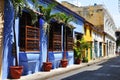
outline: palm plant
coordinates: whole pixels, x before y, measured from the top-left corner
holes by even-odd
[[[26,3],[25,9],[30,13],[32,20],[32,25],[34,25],[38,20],[38,16],[43,14],[38,11],[39,10],[39,6],[41,6],[38,2],[38,0],[31,0],[33,4],[33,8],[34,9],[30,8],[30,6]]]
[[[34,25],[38,20],[38,15],[42,15],[39,11],[38,13],[39,6],[40,6],[37,0],[30,0],[33,2],[33,6],[34,10],[30,8],[31,7],[27,4],[26,0],[12,0],[12,2],[14,10],[14,16],[13,25],[14,39],[14,45],[13,43],[14,48],[13,46],[14,50],[15,62],[16,67],[17,66],[18,66],[17,52],[16,39],[15,26],[15,19],[20,16],[22,15],[22,11],[24,8],[29,11],[30,14],[32,19],[32,24]]]
[[[75,59],[83,59],[81,58],[87,59],[88,54],[87,52],[86,56],[83,57],[84,52],[86,49],[87,51],[90,46],[90,44],[84,40],[84,38],[81,39],[76,41],[76,43],[74,45],[74,55]]]
[[[17,51],[16,40],[15,26],[15,19],[22,14],[22,11],[25,5],[25,0],[12,0],[13,7],[14,9],[14,13],[13,26],[14,40],[13,47],[14,45],[13,49],[14,47],[14,54],[13,54],[15,57],[15,66],[18,66]]]
[[[39,6],[40,11],[43,15],[43,17],[42,17],[45,22],[43,26],[45,33],[45,34],[47,37],[47,55],[46,62],[50,61],[49,60],[48,57],[49,43],[49,31],[51,26],[50,25],[51,18],[52,19],[57,15],[55,14],[51,14],[52,9],[57,5],[54,3],[51,4],[50,3],[47,7]]]
[[[23,67],[22,66],[18,66],[18,62],[17,51],[16,41],[16,37],[15,24],[15,19],[21,15],[22,13],[22,11],[25,5],[25,0],[12,0],[12,4],[14,9],[14,13],[13,24],[13,33],[14,37],[13,50],[13,54],[15,58],[15,66],[10,66],[10,72],[11,78],[17,79],[20,78],[21,74],[22,76]]]
[[[62,25],[64,33],[63,42],[63,48],[64,52],[63,59],[66,59],[66,28],[68,27],[72,30],[74,27],[70,25],[69,26],[69,22],[73,21],[74,20],[72,16],[71,15],[67,15],[64,13],[58,13],[56,19],[59,19],[57,20],[64,24]]]
[[[64,13],[57,13],[56,19],[61,23],[62,23],[63,33],[63,51],[64,51],[63,55],[63,59],[61,61],[61,65],[62,67],[66,67],[68,63],[67,59],[66,58],[66,35],[67,37],[66,32],[66,28],[68,27],[72,30],[74,27],[71,25],[69,25],[69,21],[70,22],[74,20],[72,16],[71,15],[67,15]],[[71,30],[71,32],[72,32],[72,31]]]
[[[16,41],[15,25],[15,20],[18,16],[19,18],[22,13],[23,8],[24,8],[29,11],[30,14],[32,18],[32,22],[33,26],[38,19],[38,15],[40,15],[42,14],[37,11],[39,5],[37,1],[36,0],[32,0],[33,4],[33,6],[34,10],[30,8],[26,1],[27,0],[12,0],[12,4],[14,9],[14,13],[13,26],[14,39],[13,48],[14,51],[13,54],[15,58],[15,66],[11,66],[10,69],[11,77],[14,78],[20,78],[21,74],[22,74],[23,68],[22,66],[18,66],[17,50]]]

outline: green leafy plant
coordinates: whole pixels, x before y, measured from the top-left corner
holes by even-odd
[[[47,37],[47,55],[46,62],[49,62],[48,56],[49,44],[49,33],[50,29],[51,25],[50,27],[50,21],[57,15],[55,14],[51,14],[52,10],[56,5],[55,3],[52,3],[46,6],[47,7],[39,6],[39,11],[44,15],[42,17],[45,22],[43,26],[45,33],[45,34]]]
[[[23,9],[24,9],[28,10],[31,15],[32,19],[32,23],[34,24],[37,20],[38,22],[38,13],[39,15],[42,13],[37,12],[37,10],[40,5],[37,4],[38,2],[34,0],[32,0],[34,8],[36,9],[32,10],[27,3],[26,0],[13,0],[11,1],[14,9],[14,13],[13,26],[14,39],[13,48],[14,49],[13,54],[15,57],[15,65],[18,66],[18,62],[17,53],[16,38],[15,27],[15,20],[16,18],[21,16],[22,14]]]
[[[11,78],[15,79],[19,79],[22,74],[23,70],[23,66],[19,66],[18,63],[17,50],[16,41],[16,37],[15,24],[15,20],[16,18],[21,16],[23,8],[25,7],[25,0],[11,0],[12,5],[13,5],[14,10],[13,14],[14,12],[13,25],[13,31],[14,41],[12,47],[12,51],[14,52],[12,52],[15,59],[15,66],[10,66],[10,74]]]
[[[44,15],[40,12],[39,11],[39,7],[41,6],[38,1],[39,0],[31,0],[33,4],[33,8],[34,9],[30,8],[30,6],[26,3],[25,9],[28,11],[31,16],[32,20],[32,25],[36,25],[35,24],[38,20],[38,16]]]
[[[62,26],[61,26],[63,29],[63,51],[64,51],[63,55],[63,59],[61,61],[61,65],[62,67],[66,67],[68,64],[68,60],[66,58],[66,42],[67,44],[66,37],[67,37],[66,32],[67,27],[69,27],[71,30],[72,33],[74,28],[72,25],[69,25],[69,22],[73,21],[73,17],[70,15],[68,15],[64,13],[58,13],[56,17],[56,18],[60,24],[61,22],[62,24]]]
[[[74,45],[74,57],[77,58],[82,59],[84,57],[82,55],[84,54],[85,50],[89,48],[90,47],[89,43],[87,43],[83,38],[81,39],[76,41]]]
[[[74,20],[73,16],[72,15],[68,15],[64,13],[60,12],[62,13],[57,13],[56,19],[61,23],[62,23],[62,25],[64,33],[62,34],[64,34],[63,39],[64,43],[63,41],[63,48],[64,52],[63,59],[66,59],[66,29],[68,26],[71,30],[71,33],[74,28],[73,26],[69,24],[70,22]]]
[[[12,0],[13,7],[14,9],[14,13],[13,26],[14,40],[13,46],[14,48],[14,53],[13,54],[15,58],[15,65],[18,66],[18,63],[17,52],[16,39],[15,26],[15,19],[22,14],[22,11],[25,6],[25,0]]]
[[[75,59],[81,59],[82,57],[82,53],[81,53],[79,48],[75,47],[74,48],[74,55]]]

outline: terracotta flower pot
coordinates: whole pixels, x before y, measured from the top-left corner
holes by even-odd
[[[43,71],[50,71],[52,68],[52,63],[50,62],[44,62],[43,65]]]
[[[23,70],[23,66],[10,66],[10,75],[12,79],[19,79],[22,74]]]
[[[67,67],[68,63],[68,60],[67,59],[63,59],[62,61],[61,59],[61,67]]]
[[[75,63],[74,61],[75,64],[80,64],[81,63],[81,59],[75,59]]]

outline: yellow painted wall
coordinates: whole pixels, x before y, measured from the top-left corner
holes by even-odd
[[[92,31],[89,24],[85,24],[84,26],[84,30],[85,32],[83,36],[85,41],[92,41]],[[85,30],[86,27],[86,32]],[[91,35],[90,33],[91,31]]]
[[[92,42],[92,30],[90,26],[92,26],[88,23],[85,23],[84,28],[84,32],[85,32],[83,36],[84,40],[88,42],[88,43]],[[85,56],[89,57],[88,58],[88,62],[89,61],[91,60],[90,56],[91,57],[90,47],[88,50],[88,55],[86,54],[86,50],[85,52]]]

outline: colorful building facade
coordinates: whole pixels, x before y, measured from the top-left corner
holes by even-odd
[[[41,71],[42,71],[42,66],[43,62],[46,62],[47,50],[47,36],[45,36],[45,32],[44,31],[43,26],[45,22],[42,18],[39,17],[38,21],[38,25],[40,26],[35,27],[31,26],[31,21],[29,13],[27,10],[23,10],[23,12],[22,16],[17,18],[15,21],[16,39],[17,45],[16,43],[19,65],[20,65],[24,67],[22,76],[23,75],[26,75]],[[13,53],[12,51],[14,39],[13,38],[13,31],[12,26],[13,28],[14,11],[11,2],[11,0],[6,0],[5,3],[4,16],[5,20],[4,25],[4,35],[3,47],[2,66],[2,79],[5,79],[9,77],[10,76],[9,71],[9,67],[15,64],[14,61],[15,60],[12,53]],[[74,12],[63,6],[55,1],[54,2],[58,5],[53,9],[52,14],[59,12],[63,12],[68,15],[73,15],[73,16],[76,20],[75,22],[73,21],[69,23],[75,27],[75,28],[71,34],[70,33],[68,28],[67,33],[67,48],[66,57],[68,60],[68,66],[71,65],[73,65],[74,61],[74,57],[73,46],[73,39],[75,35],[75,33],[79,33],[83,34],[85,32],[83,31],[84,25],[84,18],[83,18]],[[52,62],[53,66],[52,67],[53,69],[56,68],[60,67],[60,61],[63,57],[63,55],[64,51],[62,50],[63,46],[62,35],[63,31],[61,25],[55,21],[54,20],[50,22],[54,23],[51,25],[57,27],[57,29],[53,27],[52,31],[49,33],[51,34],[50,39],[50,45],[49,52],[48,57],[49,55],[49,61]],[[39,0],[39,4],[43,5],[44,7],[53,2],[54,1],[49,0]],[[29,4],[31,5],[32,8],[32,4],[29,0],[28,3]],[[35,37],[32,37],[33,34]],[[33,33],[34,31],[34,34]],[[69,38],[71,39],[68,39]]]
[[[94,26],[90,23],[86,21],[84,25],[84,32],[83,37],[86,42],[89,43],[90,47],[89,49],[84,52],[87,54],[84,54],[88,57],[88,61],[90,61],[92,58],[93,53],[92,52],[92,41],[93,43],[92,34],[92,26]]]
[[[104,35],[103,40],[104,45],[103,50],[104,50],[103,52],[104,56],[108,56],[113,55],[115,54],[116,44],[116,39],[115,35],[116,27],[112,18],[108,11],[105,9],[103,5],[99,5],[95,3],[94,5],[86,6],[79,7],[69,3],[65,1],[63,1],[62,4],[75,12],[86,19],[87,21],[91,23],[96,27],[101,29]],[[97,53],[97,49],[99,49],[99,47],[95,49],[96,54]],[[96,41],[95,44],[97,45]],[[111,34],[112,33],[114,34]]]
[[[96,27],[92,24],[87,21],[86,21],[84,25],[84,33],[83,38],[86,40],[84,41],[88,41],[86,42],[90,44],[90,47],[87,51],[88,61],[96,59],[102,57],[104,55],[103,52],[104,51],[103,48],[104,41],[103,40],[104,35],[103,31]]]

